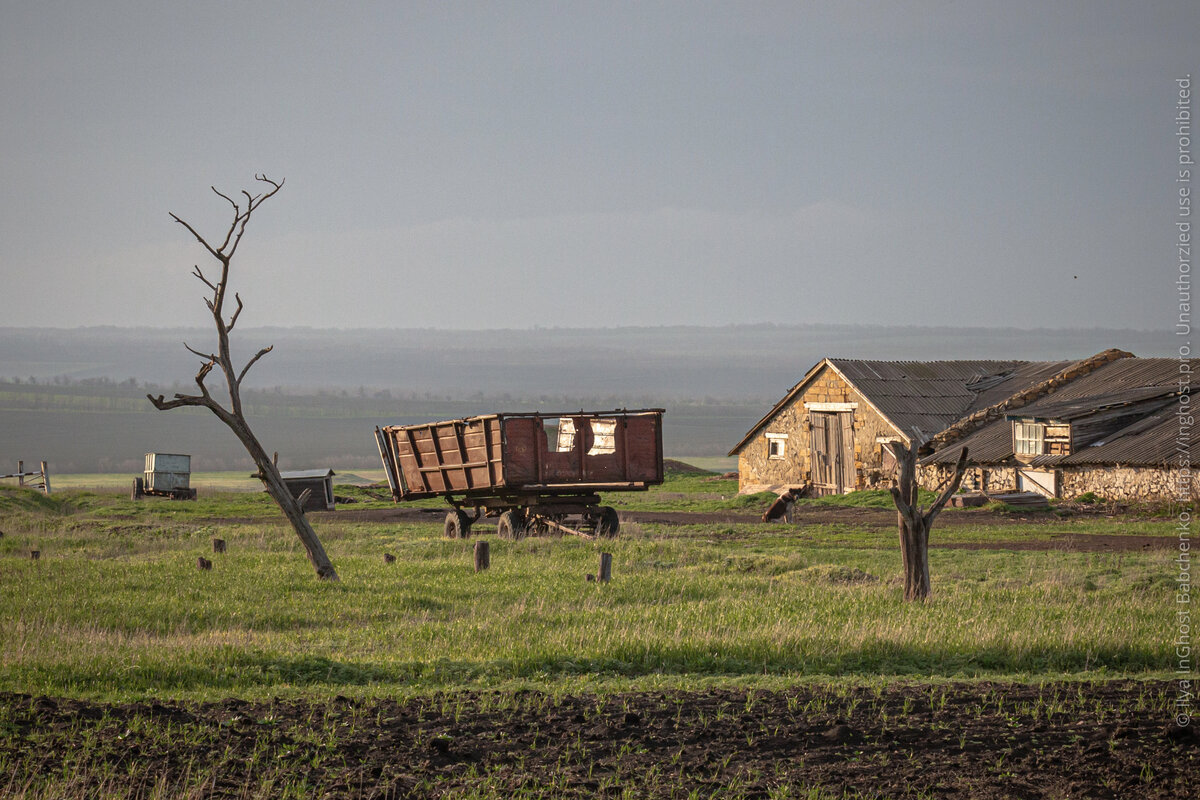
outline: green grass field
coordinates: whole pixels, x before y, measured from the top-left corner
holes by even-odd
[[[1173,575],[1171,549],[1111,553],[936,549],[931,552],[934,597],[925,606],[902,602],[895,532],[836,522],[810,525],[626,523],[617,540],[592,542],[570,537],[502,541],[489,534],[492,567],[477,575],[472,568],[472,541],[445,541],[437,513],[424,522],[388,524],[339,520],[337,514],[315,516],[317,530],[342,578],[337,584],[317,581],[294,535],[262,493],[204,491],[196,502],[130,501],[122,490],[63,489],[50,496],[3,487],[0,503],[0,691],[106,699],[428,694],[440,690],[537,688],[553,693],[726,685],[773,688],[805,681],[851,681],[1166,677],[1173,661],[1169,637]],[[933,540],[982,542],[1081,533],[1172,535],[1170,519],[1055,518],[1025,527],[979,513],[977,522],[934,528]],[[677,475],[652,492],[611,497],[622,508],[760,512],[768,497],[736,497],[736,481]],[[611,584],[589,582],[602,549],[614,556]],[[211,553],[215,536],[229,542],[226,555]],[[214,560],[211,572],[196,569],[200,555]],[[389,502],[363,502],[350,508],[391,507]],[[858,498],[868,508],[878,497]]]

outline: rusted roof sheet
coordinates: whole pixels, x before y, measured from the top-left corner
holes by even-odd
[[[1175,412],[1176,406],[1169,398],[1179,392],[1180,360],[1124,358],[1105,365],[1071,382],[1052,394],[1007,415],[1013,418],[1078,419],[1100,410],[1162,397],[1165,405],[1104,439],[1067,456],[1037,456],[1031,466],[1110,464],[1153,466],[1176,462],[1181,452],[1195,456],[1196,438],[1190,427],[1182,430]],[[1011,462],[1014,456],[1010,421],[998,420],[928,456],[922,463],[953,464],[963,446],[969,447],[971,463],[992,464]],[[1194,370],[1200,363],[1193,359],[1187,365]]]

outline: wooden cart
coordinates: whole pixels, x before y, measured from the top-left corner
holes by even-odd
[[[600,492],[644,490],[663,481],[661,408],[599,412],[543,413],[506,413],[425,424],[376,428],[377,443],[394,501],[443,497],[453,508],[445,520],[445,534],[452,538],[466,538],[473,523],[484,517],[496,517],[498,535],[508,538],[559,531],[589,538],[615,536],[620,528],[616,510],[601,504]]]

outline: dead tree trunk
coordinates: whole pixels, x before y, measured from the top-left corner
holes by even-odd
[[[928,555],[928,540],[933,521],[959,487],[965,473],[968,453],[967,448],[963,448],[951,477],[927,512],[919,504],[919,484],[916,477],[917,453],[920,443],[914,438],[911,448],[894,442],[891,446],[896,457],[897,469],[896,485],[890,489],[898,514],[899,537],[904,577],[904,600],[909,601],[925,601],[931,591]]]
[[[238,371],[234,367],[229,338],[243,307],[240,297],[235,293],[236,308],[226,322],[224,314],[230,264],[253,212],[283,187],[283,181],[276,182],[262,175],[255,175],[257,180],[267,185],[263,192],[253,196],[243,189],[245,208],[213,187],[213,191],[233,207],[233,219],[221,244],[215,247],[184,220],[172,213],[171,218],[186,228],[191,234],[220,265],[220,278],[213,283],[197,265],[192,273],[213,292],[205,301],[213,318],[217,334],[217,352],[202,352],[184,344],[185,349],[204,360],[194,379],[200,394],[188,395],[176,393],[172,400],[146,395],[158,410],[195,406],[207,408],[232,430],[249,454],[268,493],[280,508],[300,539],[319,578],[337,581],[338,576],[301,506],[286,487],[274,462],[256,438],[245,419],[239,389],[250,368],[262,357],[272,350],[272,345],[261,349]],[[214,367],[219,369],[225,380],[229,399],[228,409],[211,395],[204,381]]]

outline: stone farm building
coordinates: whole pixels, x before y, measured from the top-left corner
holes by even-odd
[[[1190,468],[1196,457],[1197,439],[1193,432],[1190,394],[1186,391],[1195,360],[1127,357],[1115,360],[1025,402],[1010,402],[960,421],[937,435],[928,445],[935,451],[921,461],[925,483],[937,483],[951,472],[963,445],[968,448],[968,471],[963,485],[987,492],[1013,488],[1054,497],[1073,498],[1088,493],[1112,500],[1195,500],[1198,493]]]
[[[1058,400],[1075,403],[1069,413],[1082,420],[1088,408],[1106,406],[1104,399],[1091,403],[1092,389],[1121,374],[1123,396],[1139,398],[1128,413],[1118,412],[1093,420],[1092,433],[1112,430],[1104,420],[1122,420],[1132,426],[1135,417],[1153,428],[1150,413],[1166,414],[1165,406],[1178,392],[1178,361],[1170,359],[1137,359],[1121,350],[1110,350],[1079,361],[953,361],[899,362],[827,358],[818,363],[761,419],[729,453],[737,456],[741,492],[810,487],[813,494],[829,494],[890,485],[894,466],[888,442],[923,445],[922,483],[932,489],[952,466],[964,444],[971,448],[970,484],[992,491],[1030,487],[1030,479],[1021,480],[1016,455],[1003,453],[1004,431],[1020,431],[1023,449],[1031,427],[1058,420],[1014,416],[1019,408],[1041,412]],[[1136,494],[1158,497],[1175,478],[1162,462],[1164,452],[1137,456],[1154,464],[1139,464],[1138,487],[1106,492],[1095,468],[1105,461],[1073,462],[1065,467],[1073,476],[1053,485],[1059,491],[1094,491],[1105,496]],[[982,444],[984,437],[991,445],[978,458],[1000,458],[996,463],[976,461],[973,441]],[[1121,482],[1130,476],[1109,465],[1110,478]],[[1076,449],[1083,447],[1085,423],[1079,422]],[[1161,419],[1160,438],[1175,419]],[[1090,480],[1074,473],[1092,472]],[[1138,441],[1150,442],[1146,433]],[[1152,481],[1147,469],[1158,476]]]

